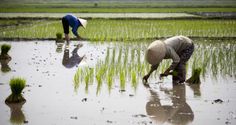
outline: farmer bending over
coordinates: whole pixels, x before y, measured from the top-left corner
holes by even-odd
[[[71,14],[69,14],[67,15],[62,18],[62,22],[65,35],[65,38],[68,44],[70,39],[69,36],[69,26],[72,27],[72,31],[75,36],[76,36],[79,41],[81,38],[78,33],[77,31],[80,26],[84,27],[85,28],[86,28],[87,22],[86,20],[79,18],[78,18],[75,16]]]
[[[159,40],[157,40],[151,43],[148,48],[146,52],[146,60],[151,64],[151,68],[148,74],[143,77],[143,81],[146,82],[153,71],[155,71],[158,67],[160,63],[163,59],[172,59],[173,61],[170,67],[162,74],[160,74],[160,78],[164,76],[167,76],[171,74],[173,75],[173,83],[175,83],[176,84],[185,82],[186,76],[186,62],[188,61],[192,54],[194,50],[194,45],[192,41],[192,40],[187,37],[183,36],[174,36],[163,41]],[[172,72],[174,71],[175,73]]]

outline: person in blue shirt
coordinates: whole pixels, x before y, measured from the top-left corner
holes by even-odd
[[[80,26],[84,27],[85,28],[86,28],[87,22],[86,20],[79,18],[78,18],[75,16],[71,14],[69,14],[65,15],[62,19],[62,23],[65,35],[65,39],[67,42],[68,43],[70,39],[69,34],[69,27],[73,28],[72,29],[73,34],[77,37],[78,40],[82,39],[81,38],[78,33],[77,31]]]

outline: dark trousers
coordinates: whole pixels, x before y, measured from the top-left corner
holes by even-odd
[[[173,82],[178,81],[179,83],[183,83],[186,79],[186,64],[189,59],[193,53],[194,51],[194,44],[191,45],[185,49],[179,54],[180,60],[179,64],[176,67],[173,71],[174,72],[176,72],[176,75],[173,75],[172,80],[173,78]]]
[[[64,31],[65,34],[69,34],[69,24],[68,20],[64,17],[62,19],[62,23]]]

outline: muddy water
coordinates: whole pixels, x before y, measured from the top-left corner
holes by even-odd
[[[132,48],[141,47],[141,63],[143,60],[143,50],[148,43],[134,43],[130,44],[108,43],[97,43],[83,42],[83,47],[79,48],[74,57],[71,53],[77,44],[76,42],[72,42],[69,46],[69,50],[65,53],[64,52],[66,46],[64,45],[58,47],[54,41],[33,41],[31,42],[8,42],[12,47],[9,53],[13,59],[7,64],[12,70],[8,72],[0,72],[0,125],[17,124],[28,124],[32,125],[51,124],[71,124],[102,125],[107,124],[122,125],[171,124],[190,124],[194,125],[205,124],[236,124],[236,101],[235,56],[235,41],[231,42],[209,44],[205,41],[197,43],[195,53],[191,59],[188,67],[196,60],[200,60],[204,58],[210,58],[206,63],[197,62],[206,65],[205,72],[201,77],[201,84],[196,86],[186,84],[177,86],[171,85],[171,77],[167,77],[161,81],[158,78],[158,74],[152,76],[149,82],[150,86],[143,86],[140,78],[138,78],[137,87],[134,89],[129,81],[126,81],[125,91],[121,91],[118,78],[115,80],[113,85],[109,90],[107,85],[103,84],[97,95],[97,82],[90,83],[87,91],[85,84],[81,83],[77,89],[74,85],[74,75],[79,68],[88,67],[92,68],[97,66],[98,60],[105,60],[107,49],[126,47]],[[15,76],[27,79],[27,86],[24,90],[23,94],[27,101],[25,104],[13,105],[6,105],[4,101],[11,92],[8,84],[10,79]],[[216,59],[225,60],[216,65],[217,68],[221,68],[221,70],[215,70],[214,59],[210,59],[215,53]],[[225,53],[217,50],[222,47],[224,48],[218,50],[230,50]],[[188,68],[188,77],[191,75],[191,68]],[[222,52],[224,56],[219,57]],[[209,56],[203,53],[210,53]],[[211,49],[215,51],[206,51]]]

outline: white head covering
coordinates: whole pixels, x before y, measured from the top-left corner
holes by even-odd
[[[87,22],[87,20],[80,18],[78,18],[78,19],[84,28],[86,28]]]
[[[146,57],[147,62],[152,65],[155,65],[160,63],[163,59],[165,57],[166,49],[164,42],[159,40],[157,40],[153,42],[148,46],[145,57]]]

